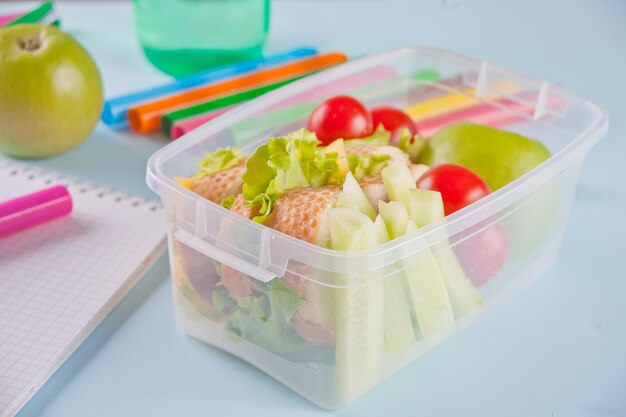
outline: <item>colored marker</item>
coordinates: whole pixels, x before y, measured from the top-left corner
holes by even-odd
[[[331,53],[322,55],[310,57],[282,65],[254,72],[196,88],[146,104],[131,108],[128,112],[128,117],[132,130],[138,133],[148,133],[159,129],[161,117],[165,114],[178,110],[236,91],[241,91],[262,86],[274,82],[320,70],[347,61],[346,55],[339,53]]]
[[[118,128],[127,126],[127,113],[130,108],[169,95],[179,93],[184,90],[205,84],[244,74],[264,68],[270,68],[291,61],[315,55],[318,52],[314,49],[306,47],[258,59],[244,61],[215,68],[183,77],[159,86],[153,87],[110,99],[105,101],[101,118],[104,123],[110,126]]]
[[[475,92],[473,88],[467,88],[460,92],[441,93],[443,94],[434,97],[430,97],[409,107],[405,110],[415,121],[419,121],[455,111],[465,109],[473,106],[481,102],[481,100],[494,100],[502,98],[494,93],[488,93],[478,98],[472,96]],[[516,83],[508,81],[502,81],[494,84],[493,88],[503,94],[513,94],[517,93],[521,90],[521,86]]]
[[[50,13],[52,12],[53,8],[53,2],[45,2],[40,6],[31,11],[26,13],[22,15],[16,19],[8,23],[7,26],[11,26],[19,24],[35,23],[39,22]]]
[[[67,215],[71,212],[73,206],[71,197],[66,187],[58,185],[43,190],[0,203],[0,238]]]
[[[491,102],[486,102],[477,104],[471,107],[416,122],[416,126],[420,134],[426,137],[432,136],[440,129],[451,123],[462,121],[468,121],[493,127],[501,127],[533,117],[535,111],[534,106],[526,105],[511,99],[502,99]],[[563,100],[555,96],[551,96],[547,98],[547,104],[550,108],[555,109],[562,108],[565,104]],[[528,102],[533,102],[538,96],[538,92],[526,92],[519,95],[520,98]]]
[[[173,123],[182,120],[211,112],[248,101],[297,80],[303,76],[292,78],[250,90],[241,92],[211,100],[173,112],[164,115],[161,121],[163,131],[167,136],[171,130]]]

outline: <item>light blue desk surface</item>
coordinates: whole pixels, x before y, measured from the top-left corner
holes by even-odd
[[[540,0],[421,0],[339,1],[279,0],[273,3],[270,51],[306,44],[358,54],[411,44],[435,45],[478,57],[563,85],[607,107],[613,119],[609,135],[593,150],[586,161],[557,264],[544,277],[499,306],[466,331],[429,354],[338,415],[362,416],[531,417],[626,416],[626,274],[624,269],[626,242],[626,103],[626,1]],[[173,324],[168,265],[164,257],[23,409],[18,417],[117,416],[309,416],[326,414],[243,361],[182,335]],[[60,3],[64,28],[80,39],[96,59],[102,71],[108,97],[164,80],[143,58],[133,33],[130,3]],[[144,196],[152,196],[144,182],[145,163],[149,155],[167,142],[159,137],[140,137],[100,126],[86,143],[68,154],[31,163]],[[0,12],[23,8],[27,2],[2,3]]]

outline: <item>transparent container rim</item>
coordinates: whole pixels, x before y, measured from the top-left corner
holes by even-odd
[[[550,91],[586,106],[597,116],[592,123],[565,147],[554,154],[547,160],[526,174],[475,203],[444,218],[420,229],[413,233],[370,249],[354,251],[338,251],[315,245],[279,232],[234,213],[184,188],[162,173],[160,168],[168,160],[180,152],[196,145],[233,123],[244,119],[259,110],[260,106],[270,106],[291,96],[300,93],[328,80],[348,75],[365,65],[371,66],[385,63],[409,53],[420,52],[468,63],[483,65],[485,61],[437,48],[422,46],[415,46],[396,49],[358,58],[312,75],[275,90],[225,113],[169,144],[151,156],[147,165],[146,182],[155,193],[160,194],[161,187],[166,187],[195,201],[197,205],[216,208],[231,220],[245,223],[250,227],[287,241],[294,246],[322,256],[356,262],[360,259],[384,256],[398,251],[398,259],[388,259],[391,264],[407,254],[397,249],[411,244],[411,252],[417,252],[425,249],[441,238],[441,234],[453,235],[486,219],[528,194],[561,172],[573,157],[585,153],[607,133],[609,121],[608,114],[603,108],[572,93],[561,87],[546,83],[521,73],[489,63],[490,68],[506,73],[518,79],[550,86]]]

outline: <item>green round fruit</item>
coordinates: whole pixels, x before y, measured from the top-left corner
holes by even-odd
[[[52,26],[37,24],[27,24],[0,29],[0,135],[0,151],[19,157],[43,157],[62,153],[82,143],[92,132],[101,114],[103,98],[102,83],[97,67],[88,53],[75,39]]]
[[[428,141],[419,155],[418,162],[431,166],[447,163],[462,165],[480,176],[489,186],[491,191],[495,191],[529,171],[550,157],[550,153],[546,147],[539,142],[514,133],[468,122],[458,122],[447,126],[439,131]]]

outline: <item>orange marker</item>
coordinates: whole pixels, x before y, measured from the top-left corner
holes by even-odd
[[[166,113],[217,97],[237,91],[243,91],[262,86],[269,83],[299,76],[347,61],[347,55],[340,53],[329,53],[294,62],[278,67],[274,67],[253,73],[240,76],[216,83],[188,90],[181,93],[131,108],[128,112],[128,118],[132,130],[138,133],[147,133],[160,129],[161,116]]]

